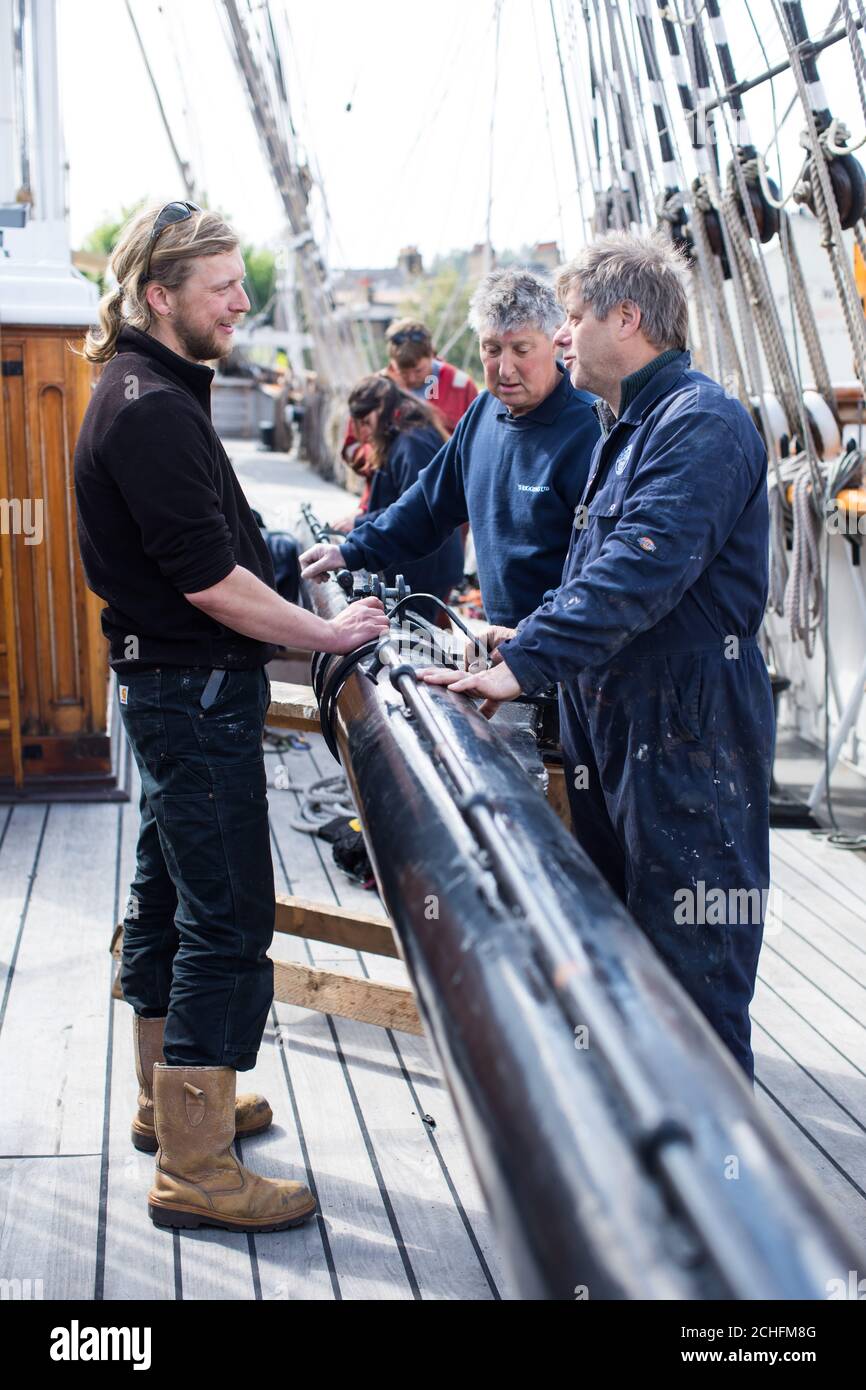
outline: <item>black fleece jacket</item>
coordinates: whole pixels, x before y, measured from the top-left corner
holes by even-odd
[[[226,453],[210,421],[210,392],[213,370],[180,357],[150,335],[128,326],[119,334],[117,355],[105,366],[87,409],[75,450],[75,482],[80,552],[88,584],[107,604],[100,617],[110,644],[110,665],[120,673],[160,664],[251,669],[270,661],[277,647],[241,635],[213,620],[183,597],[218,583],[240,564],[272,588],[276,587],[270,555]]]

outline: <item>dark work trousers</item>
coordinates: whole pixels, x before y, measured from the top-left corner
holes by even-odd
[[[666,654],[585,671],[577,681],[560,688],[561,737],[574,830],[577,839],[749,1077],[753,1079],[749,1008],[754,989],[769,882],[769,792],[774,723],[770,684],[764,660],[753,639],[744,639],[738,660],[727,660],[720,649]]]
[[[254,1067],[273,993],[273,966],[267,954],[273,935],[275,906],[262,735],[271,685],[264,668],[221,672],[212,681],[203,709],[201,701],[212,672],[205,668],[166,667],[117,676],[121,716],[141,775],[141,820],[135,876],[125,917],[121,977],[124,996],[139,1015],[165,1018],[164,1051],[167,1065],[230,1066],[241,1072]]]

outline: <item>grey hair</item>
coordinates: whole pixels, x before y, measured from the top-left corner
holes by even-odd
[[[591,306],[597,319],[604,320],[612,309],[624,300],[633,301],[641,310],[640,328],[650,343],[661,348],[685,349],[688,331],[688,304],[686,290],[688,267],[684,257],[663,233],[641,234],[617,231],[599,237],[558,270],[555,282],[556,297],[563,304],[570,288],[577,281],[583,302]]]
[[[529,324],[551,337],[562,323],[563,315],[552,286],[528,269],[511,267],[493,270],[480,282],[470,300],[468,318],[470,328],[479,333],[489,328],[498,333],[512,332]]]

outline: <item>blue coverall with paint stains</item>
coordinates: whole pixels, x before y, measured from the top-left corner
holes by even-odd
[[[774,723],[769,675],[756,639],[765,608],[768,579],[768,515],[765,448],[746,410],[714,381],[692,369],[686,351],[659,367],[618,419],[599,402],[604,435],[595,450],[560,585],[500,649],[525,693],[559,682],[562,744],[576,837],[751,1079],[753,1072],[749,1017],[769,886],[769,795]]]

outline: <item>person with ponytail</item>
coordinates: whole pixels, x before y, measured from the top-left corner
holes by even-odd
[[[101,364],[109,362],[118,352],[118,338],[126,325],[146,333],[159,324],[160,316],[149,303],[148,286],[158,286],[168,292],[179,292],[199,258],[239,253],[238,239],[232,228],[216,213],[201,210],[188,203],[171,203],[161,210],[150,209],[139,214],[124,229],[110,258],[109,267],[116,284],[104,294],[98,307],[99,324],[86,335],[83,353],[88,360]],[[225,355],[231,349],[214,336],[206,341],[193,343],[203,351],[194,355],[202,360]],[[157,234],[153,235],[156,216],[168,219]]]
[[[79,546],[87,583],[105,602],[102,617],[122,721],[141,776],[141,815],[135,873],[123,922],[122,989],[133,1010],[138,1107],[130,1129],[134,1147],[158,1155],[148,1214],[162,1228],[214,1225],[234,1232],[263,1233],[296,1225],[314,1214],[316,1202],[302,1182],[263,1178],[238,1163],[231,1142],[258,1134],[272,1123],[271,1107],[259,1094],[236,1095],[236,1073],[253,1068],[273,998],[273,967],[267,953],[273,936],[275,900],[262,736],[271,693],[265,666],[280,646],[347,654],[388,629],[379,600],[361,600],[329,623],[279,596],[268,549],[210,417],[211,367],[205,364],[228,354],[249,305],[237,233],[217,214],[179,200],[141,213],[124,229],[110,260],[116,285],[101,300],[98,325],[86,336],[83,355],[103,368],[85,415],[74,454]]]
[[[429,464],[450,436],[438,415],[428,405],[402,389],[389,377],[377,374],[364,377],[353,388],[349,397],[349,409],[355,432],[366,453],[366,474],[371,484],[367,509],[357,519],[357,524],[374,520],[414,484],[422,470]],[[386,583],[393,584],[398,569],[415,595],[431,595],[446,603],[453,588],[461,582],[463,568],[463,543],[459,530],[455,530],[436,550],[420,559],[406,561],[399,566],[384,569]],[[448,622],[437,604],[420,597],[410,604],[413,610],[433,623],[447,626]]]

